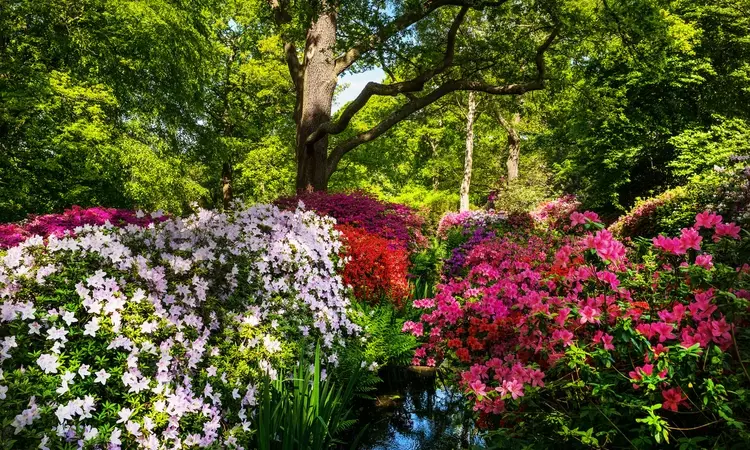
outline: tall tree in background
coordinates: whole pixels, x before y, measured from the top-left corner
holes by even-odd
[[[507,181],[512,182],[519,178],[520,146],[520,136],[518,132],[518,126],[521,119],[519,112],[513,113],[510,121],[504,117],[504,112],[499,110],[499,108],[495,108],[493,112],[498,122],[508,135],[507,141],[508,147],[508,156],[506,161],[507,173]]]
[[[477,111],[477,100],[474,92],[470,91],[467,99],[466,122],[466,132],[463,176],[460,189],[459,208],[460,211],[467,211],[470,209],[469,194],[471,183],[473,159],[475,123],[479,114]]]
[[[478,91],[499,95],[516,95],[543,88],[545,75],[544,53],[550,48],[559,31],[559,25],[555,20],[555,3],[531,3],[525,7],[504,1],[454,0],[408,0],[403,2],[318,0],[300,6],[286,0],[268,0],[276,22],[281,27],[289,70],[296,88],[296,129],[297,189],[326,190],[329,178],[345,154],[359,146],[377,138],[410,115],[422,109],[448,94],[459,91]],[[478,43],[488,45],[483,53],[457,54],[457,50],[472,48],[472,44],[457,45],[459,30],[469,12],[526,20],[525,43],[534,42],[533,51],[524,51],[526,57],[517,65],[516,78],[499,84],[487,83],[482,77],[483,71],[500,63],[492,49],[493,38]],[[339,75],[358,64],[363,67],[372,66],[377,59],[398,59],[402,53],[421,54],[420,61],[409,76],[390,84],[370,83],[334,120],[331,115],[333,98]],[[329,149],[330,137],[345,132],[353,117],[375,96],[403,96],[403,100],[378,123],[369,129],[337,142]],[[433,40],[416,39],[409,31],[418,26],[431,26]],[[442,36],[444,51],[437,51],[435,34]],[[505,45],[494,47],[495,52],[505,50]],[[518,43],[518,47],[527,50],[529,46]]]

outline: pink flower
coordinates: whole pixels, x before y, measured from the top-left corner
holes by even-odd
[[[673,325],[663,322],[651,323],[651,331],[659,335],[658,342],[663,342],[669,339],[674,339],[677,337],[672,333],[673,329]]]
[[[411,332],[415,336],[422,336],[423,332],[423,326],[422,322],[418,323],[411,321],[406,321],[402,328],[402,332]]]
[[[572,213],[570,217],[571,221],[571,226],[584,225],[587,223],[587,218],[581,213],[576,211]]]
[[[503,396],[510,395],[514,400],[520,397],[524,396],[523,388],[523,384],[514,379],[510,381],[504,380],[501,386],[500,386],[495,389],[503,395]]]
[[[725,224],[721,223],[716,225],[715,233],[713,238],[714,242],[718,242],[724,235],[733,239],[739,239],[739,233],[741,229],[734,222]]]
[[[579,323],[584,324],[588,322],[593,324],[594,323],[598,323],[601,312],[597,309],[589,306],[585,306],[580,312],[581,318]]]
[[[597,331],[594,337],[594,342],[601,342],[603,345],[605,350],[614,350],[614,346],[612,343],[614,337],[601,331]]]
[[[691,248],[696,250],[700,250],[700,245],[703,238],[699,234],[697,230],[693,228],[683,228],[681,231],[681,235],[679,239],[682,246],[685,249]]]
[[[555,330],[552,334],[552,340],[555,341],[561,340],[564,346],[568,346],[572,344],[573,333],[567,330]]]
[[[545,376],[543,372],[539,370],[534,370],[529,373],[530,380],[532,387],[544,387],[544,383],[543,380],[544,376]]]
[[[686,250],[679,238],[668,238],[661,235],[652,239],[653,244],[656,248],[660,248],[667,253],[670,253],[678,255],[685,254]]]
[[[591,211],[587,211],[583,213],[584,217],[590,221],[598,223],[602,222],[597,213]]]
[[[722,216],[716,214],[708,211],[703,212],[696,215],[695,228],[705,228],[709,229],[722,222]]]
[[[427,366],[432,367],[434,367],[436,364],[435,358],[429,357],[426,362]]]
[[[484,396],[487,394],[486,389],[487,386],[480,380],[476,380],[471,383],[470,383],[469,387],[474,391],[477,396]]]
[[[678,406],[683,403],[687,400],[680,388],[678,387],[662,391],[662,395],[664,399],[662,406],[664,409],[669,410],[676,412],[678,411]]]
[[[695,264],[705,269],[710,270],[713,266],[712,259],[712,255],[708,254],[701,254],[696,257]]]

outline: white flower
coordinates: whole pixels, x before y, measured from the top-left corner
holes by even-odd
[[[107,370],[101,369],[95,373],[96,376],[95,381],[104,385],[111,376],[110,374],[105,371]]]
[[[45,373],[49,374],[53,374],[58,373],[59,362],[57,356],[52,354],[42,354],[36,361],[39,366]]]
[[[263,339],[263,344],[265,349],[270,353],[275,353],[281,351],[281,343],[277,340],[270,336],[266,335]]]
[[[49,442],[49,437],[46,435],[45,434],[41,440],[40,444],[38,447],[38,449],[43,450],[50,450],[50,448],[45,445]]]
[[[6,398],[6,394],[8,390],[8,388],[9,387],[0,385],[0,400],[5,400]]]
[[[66,371],[61,377],[61,380],[65,383],[72,383],[75,377],[75,373],[70,371]]]
[[[94,317],[85,325],[83,335],[87,335],[92,337],[96,337],[96,333],[100,328],[99,321],[99,317]]]
[[[34,334],[38,335],[40,334],[41,326],[38,322],[34,322],[30,324],[29,325],[29,330],[28,334]]]
[[[132,414],[132,409],[128,408],[123,408],[118,412],[118,416],[121,418],[116,422],[119,423],[124,423],[128,421]],[[128,431],[130,431],[129,428]]]
[[[69,386],[67,382],[63,381],[60,387],[57,388],[56,391],[59,395],[62,395],[68,392],[69,392]]]
[[[138,437],[141,435],[140,429],[140,425],[136,422],[128,421],[125,426],[127,431],[132,435]]]
[[[122,434],[121,430],[118,428],[114,428],[110,436],[110,438],[109,443],[113,446],[119,446],[123,443],[119,440]]]
[[[97,428],[93,427],[90,428],[89,429],[87,425],[87,429],[84,431],[83,438],[84,441],[88,441],[94,439],[98,436],[99,433]]]
[[[75,317],[73,313],[69,311],[65,311],[62,316],[62,320],[69,326],[78,321]]]
[[[81,378],[84,378],[92,373],[90,371],[90,366],[85,364],[82,364],[79,369],[78,372]]]
[[[254,314],[252,315],[246,316],[242,322],[250,326],[257,326],[260,322],[259,318],[255,315]]]
[[[61,327],[60,328],[52,327],[47,332],[47,340],[55,340],[63,342],[67,342],[66,335],[67,337],[68,331]]]

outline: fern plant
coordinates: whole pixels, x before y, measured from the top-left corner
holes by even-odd
[[[387,303],[382,303],[375,306],[363,304],[355,304],[352,308],[352,321],[361,326],[365,338],[361,350],[362,354],[359,360],[368,362],[376,362],[378,366],[391,365],[407,365],[410,361],[417,344],[416,339],[413,335],[401,332],[405,320],[393,306]]]
[[[328,449],[342,443],[337,437],[354,425],[356,421],[353,417],[353,401],[360,371],[356,370],[350,372],[345,382],[340,383],[333,380],[333,375],[324,379],[320,363],[321,353],[319,343],[315,350],[314,365],[310,366],[303,354],[300,358],[299,365],[293,370],[290,377],[273,380],[266,376],[262,385],[257,420],[256,445],[259,450],[289,450]],[[358,438],[350,447],[355,448]]]

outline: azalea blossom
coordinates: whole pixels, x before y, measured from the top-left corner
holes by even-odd
[[[53,354],[43,354],[38,357],[36,362],[43,371],[48,374],[54,374],[58,372],[59,362],[57,356]]]

